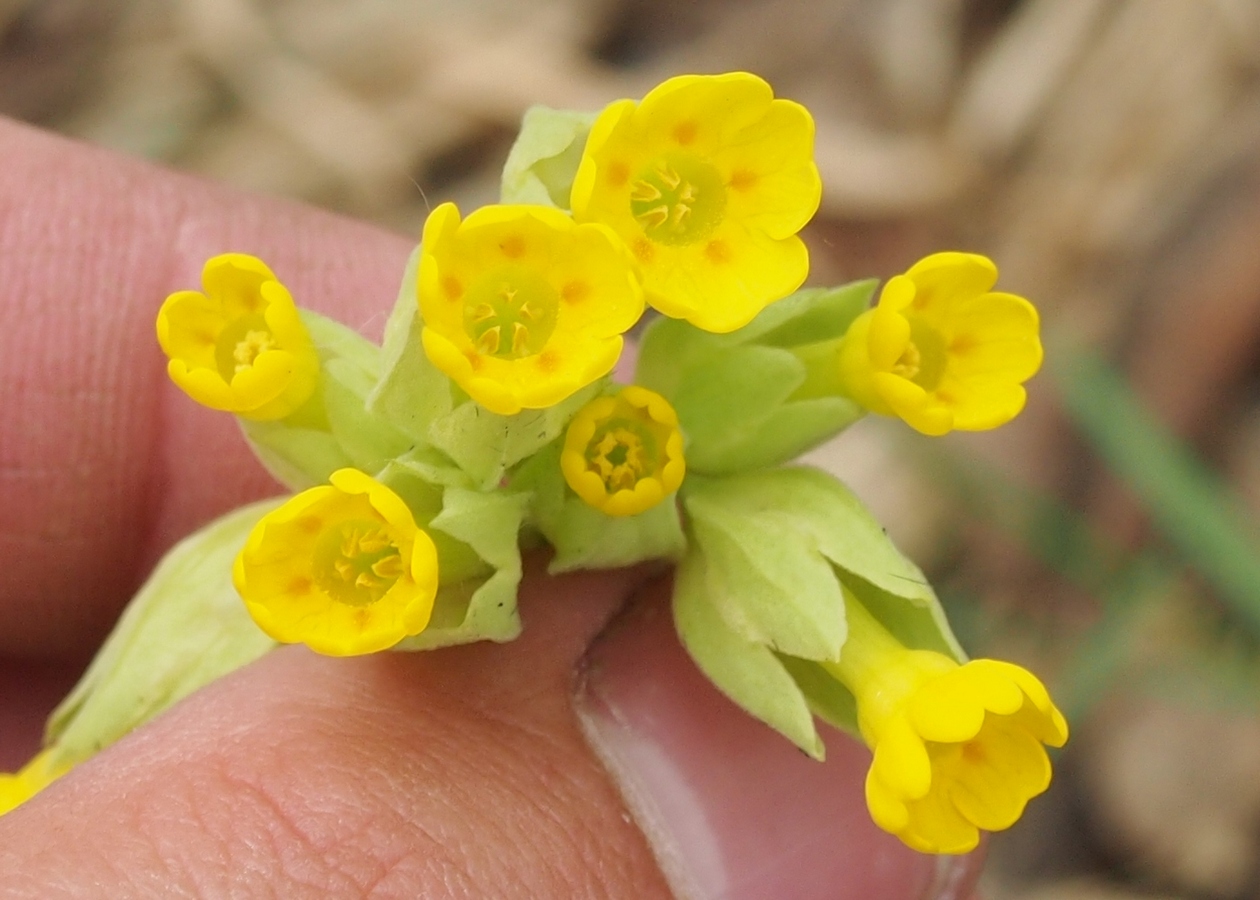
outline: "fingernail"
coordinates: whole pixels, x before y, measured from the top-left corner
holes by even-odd
[[[675,637],[668,601],[669,579],[658,580],[588,651],[575,705],[589,742],[604,763],[648,841],[676,897],[693,900],[923,900],[967,897],[977,874],[979,859],[934,857],[916,853],[873,825],[866,810],[863,787],[869,751],[846,735],[821,725],[827,752],[826,763],[817,763],[724,698],[697,670]]]

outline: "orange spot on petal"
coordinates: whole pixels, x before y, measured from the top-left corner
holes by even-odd
[[[561,361],[560,354],[553,349],[548,349],[539,354],[536,358],[536,364],[539,370],[545,373],[550,374],[556,371],[559,367]]]
[[[303,595],[309,593],[313,585],[310,578],[303,576],[298,576],[291,580],[287,586],[286,593],[293,595]]]
[[[319,517],[310,515],[300,517],[294,521],[295,526],[301,530],[310,534],[316,534],[323,528],[323,522]]]
[[[623,162],[619,161],[615,161],[608,164],[606,177],[607,183],[613,187],[620,187],[626,184],[629,178],[629,167]]]
[[[696,122],[688,120],[680,123],[674,129],[673,136],[677,143],[683,146],[687,146],[695,140],[698,129]]]
[[[460,281],[452,276],[447,276],[442,279],[442,287],[443,291],[450,300],[458,300],[463,294],[463,287]]]
[[[655,249],[647,238],[637,238],[632,245],[632,251],[638,260],[645,264],[650,263],[654,257],[655,253]]]
[[[722,264],[730,262],[732,258],[732,252],[728,244],[724,240],[717,239],[709,242],[705,247],[704,254],[709,261],[715,264]]]
[[[586,298],[590,292],[590,287],[588,283],[579,280],[575,280],[566,283],[561,290],[561,297],[563,301],[572,304],[577,304]]]
[[[731,175],[728,185],[731,189],[742,192],[750,189],[755,186],[759,179],[759,174],[746,169],[737,169]]]
[[[479,354],[472,350],[465,350],[464,354],[467,360],[468,360],[473,371],[479,371],[483,367],[484,362]]]
[[[500,248],[504,255],[511,259],[517,259],[524,255],[525,251],[525,242],[523,237],[517,233],[506,237],[500,244]]]

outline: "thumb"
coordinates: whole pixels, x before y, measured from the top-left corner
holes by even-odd
[[[525,635],[508,646],[482,644],[417,654],[389,653],[350,659],[321,658],[300,647],[285,648],[190,697],[163,716],[76,769],[0,821],[0,890],[6,896],[83,896],[482,897],[665,897],[669,894],[641,834],[624,814],[620,798],[581,735],[570,701],[575,663],[593,636],[642,578],[641,570],[550,578],[533,573],[521,588]]]

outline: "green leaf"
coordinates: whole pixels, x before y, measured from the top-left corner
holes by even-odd
[[[571,188],[583,151],[589,129],[598,114],[554,109],[535,105],[526,111],[520,132],[508,156],[502,176],[501,203],[542,204],[569,210]]]
[[[429,439],[434,446],[446,454],[484,490],[494,490],[510,468],[535,453],[560,435],[576,412],[604,389],[605,379],[584,388],[555,406],[540,410],[527,410],[512,416],[496,415],[473,401],[465,402],[434,421],[429,430]]]
[[[678,559],[685,550],[686,545],[675,497],[671,496],[641,514],[622,517],[608,516],[585,503],[566,484],[559,463],[561,448],[557,440],[524,463],[512,480],[513,489],[531,492],[530,520],[556,551],[547,571],[556,573],[580,569],[602,569],[626,566],[649,559]]]
[[[675,575],[673,599],[674,620],[682,644],[700,669],[719,690],[747,712],[778,731],[815,759],[822,760],[826,751],[816,731],[805,697],[778,657],[763,645],[746,639],[728,626],[717,608],[723,603],[714,593],[713,579],[707,577],[705,556],[701,550],[694,550],[684,558]]]
[[[219,518],[171,548],[135,596],[78,684],[50,717],[46,739],[60,759],[73,764],[86,759],[204,685],[260,657],[277,645],[254,624],[231,582],[232,564],[252,527],[287,498],[276,498],[246,506]]]
[[[746,639],[792,655],[821,660],[837,660],[846,634],[843,599],[836,573],[812,541],[786,516],[766,515],[755,509],[741,509],[725,501],[725,479],[693,479],[684,489],[684,500],[697,546],[703,550],[712,595],[728,625]]]
[[[440,589],[431,623],[425,631],[400,643],[396,650],[421,650],[482,640],[511,641],[519,635],[521,626],[517,608],[517,588],[522,574],[518,535],[528,499],[526,495],[500,492],[484,493],[449,486],[444,492],[442,512],[429,523],[430,530],[444,533],[468,546],[496,571],[486,580],[472,579]]]
[[[417,294],[417,275],[420,249],[418,246],[409,259],[396,304],[386,324],[379,380],[367,398],[366,409],[389,423],[417,445],[428,443],[430,424],[453,409],[452,385],[448,378],[428,360],[421,342],[423,323],[419,316]]]

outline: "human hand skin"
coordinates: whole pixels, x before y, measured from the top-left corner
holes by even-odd
[[[942,860],[916,855],[868,823],[860,785],[870,756],[844,736],[828,733],[829,762],[813,764],[712,690],[684,657],[668,624],[667,587],[647,569],[548,578],[533,558],[520,594],[525,633],[516,643],[332,660],[289,646],[208,687],[78,768],[0,822],[0,893],[7,897],[204,897],[649,898],[670,896],[657,856],[625,810],[618,778],[676,880],[704,897],[894,900],[966,896],[976,877],[978,859]],[[233,249],[262,257],[302,303],[378,338],[412,241],[288,202],[245,195],[0,120],[0,559],[0,769],[13,769],[35,751],[43,719],[162,552],[199,524],[278,488],[251,458],[230,417],[197,407],[168,383],[153,333],[154,312],[167,292],[196,286],[205,257]]]

